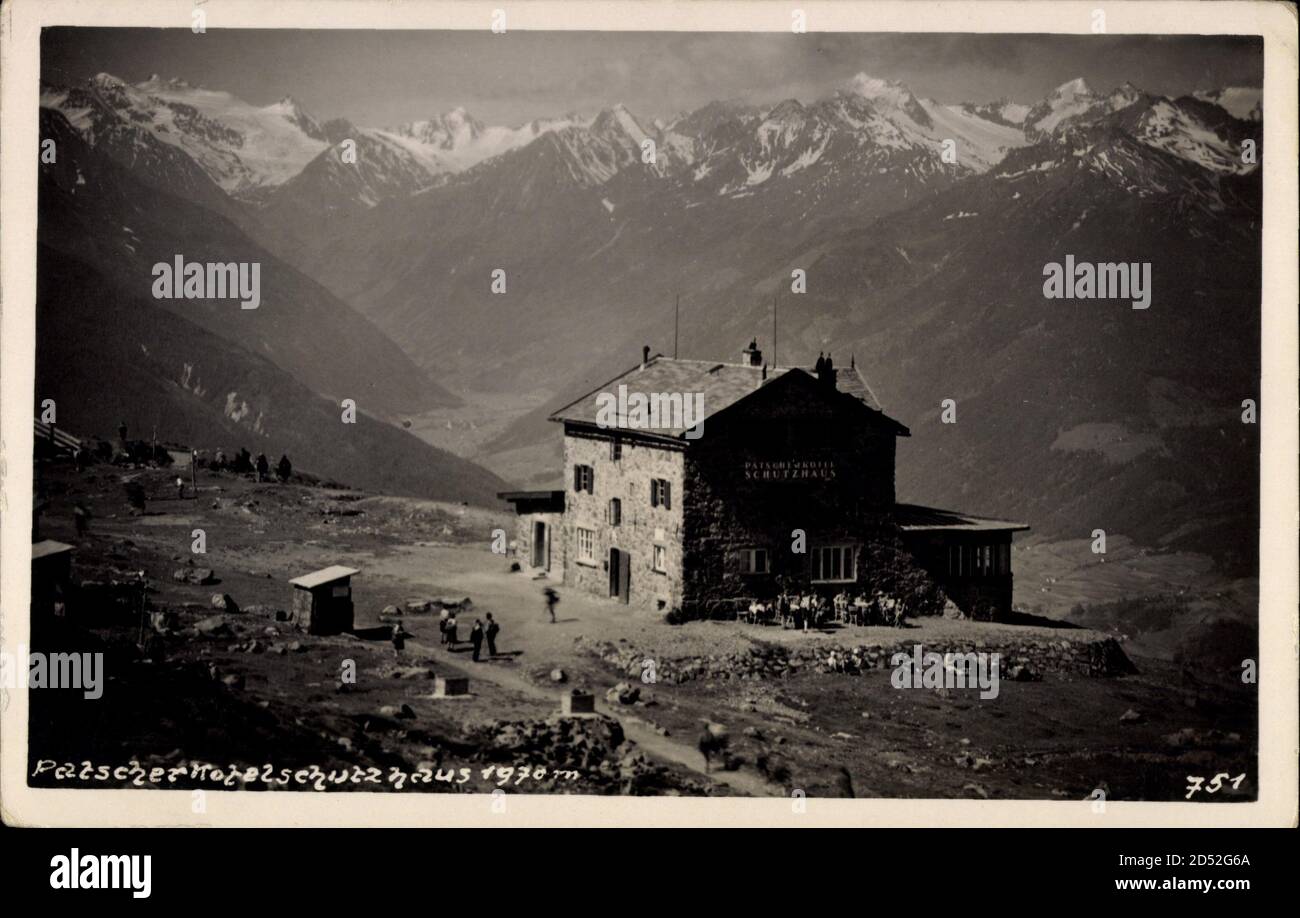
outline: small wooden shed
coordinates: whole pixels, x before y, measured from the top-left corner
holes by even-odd
[[[43,617],[66,614],[71,588],[71,565],[73,546],[53,540],[43,540],[33,544],[31,570],[33,620]]]
[[[294,621],[298,626],[313,634],[335,634],[352,630],[354,615],[350,579],[358,570],[338,565],[334,565],[290,580],[295,589],[292,608]]]

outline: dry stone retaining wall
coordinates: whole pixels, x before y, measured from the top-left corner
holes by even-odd
[[[746,650],[725,654],[675,658],[664,658],[622,642],[617,644],[580,639],[580,648],[630,676],[641,678],[646,660],[653,660],[656,682],[678,684],[698,679],[778,679],[809,669],[819,672],[857,673],[893,668],[892,657],[899,652],[911,657],[915,644],[922,644],[922,653],[999,653],[1002,676],[1019,681],[1033,681],[1047,672],[1102,677],[1131,674],[1137,671],[1115,638],[1094,640],[1011,640],[1003,641],[959,640],[928,643],[919,639],[902,639],[891,645],[822,645],[791,648],[775,644],[756,643]]]

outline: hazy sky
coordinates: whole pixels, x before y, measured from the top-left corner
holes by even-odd
[[[336,31],[210,30],[201,36],[184,29],[46,29],[42,43],[42,78],[57,83],[77,82],[104,70],[133,83],[155,74],[229,92],[258,105],[292,94],[319,120],[343,116],[363,126],[384,126],[428,117],[461,104],[486,123],[512,124],[571,111],[589,114],[619,102],[644,118],[667,117],[719,98],[766,103],[792,97],[806,101],[826,94],[859,72],[903,82],[916,94],[945,102],[1011,100],[1032,103],[1066,80],[1082,75],[1097,91],[1128,81],[1147,91],[1170,95],[1230,85],[1262,85],[1262,44],[1258,39],[1186,36],[1163,38],[1119,36],[524,32]]]

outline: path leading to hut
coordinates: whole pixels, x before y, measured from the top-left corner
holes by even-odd
[[[439,643],[436,617],[407,616],[403,625],[412,635],[407,646],[437,658],[448,659],[474,679],[482,679],[535,698],[548,700],[558,709],[560,694],[573,686],[546,688],[527,675],[534,667],[559,668],[575,675],[591,673],[590,688],[596,696],[596,710],[618,720],[626,736],[648,755],[681,765],[737,793],[755,796],[786,796],[785,788],[746,768],[727,772],[717,763],[708,772],[693,735],[687,739],[661,735],[652,725],[625,708],[605,702],[603,692],[619,680],[594,675],[602,670],[599,662],[575,649],[577,637],[610,641],[629,634],[643,643],[667,629],[658,616],[587,596],[557,586],[561,594],[556,623],[550,623],[540,591],[550,582],[534,580],[525,575],[502,573],[503,560],[484,551],[483,559],[458,548],[414,545],[363,562],[367,576],[400,579],[411,587],[411,596],[470,597],[474,605],[470,613],[459,618],[458,633],[463,645],[474,620],[491,612],[502,628],[497,647],[504,654],[521,651],[517,664],[502,659],[473,664],[467,650],[451,652]]]

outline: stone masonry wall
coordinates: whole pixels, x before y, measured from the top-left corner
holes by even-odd
[[[516,559],[524,571],[535,573],[543,569],[532,567],[532,546],[534,522],[542,522],[547,526],[550,534],[550,560],[549,577],[561,579],[565,565],[563,523],[563,516],[559,513],[526,513],[517,516],[515,528]]]
[[[667,658],[622,642],[617,644],[580,639],[579,648],[629,676],[640,678],[646,659],[654,660],[657,681],[675,685],[694,680],[738,679],[761,681],[788,677],[808,669],[824,673],[858,674],[873,670],[892,670],[891,658],[899,652],[911,656],[914,644],[921,643],[923,653],[999,653],[999,677],[1012,681],[1035,681],[1047,673],[1072,674],[1093,677],[1119,676],[1138,672],[1115,638],[1091,640],[1014,640],[986,641],[969,639],[927,642],[917,639],[902,638],[889,645],[819,645],[793,648],[782,645],[756,643],[744,652],[703,656]]]
[[[781,577],[795,589],[808,589],[814,551],[821,546],[862,545],[876,534],[892,536],[891,516],[894,502],[895,434],[863,424],[857,408],[827,403],[813,393],[792,389],[766,401],[761,391],[725,420],[706,425],[705,435],[686,452],[685,551],[693,560],[685,585],[683,612],[687,618],[725,616],[739,600],[776,595]],[[749,574],[738,567],[735,552],[747,548],[767,549],[771,573]],[[793,531],[806,532],[804,553],[792,551]],[[853,582],[811,587],[829,593],[853,588]],[[868,571],[859,563],[855,583],[863,583]]]
[[[564,466],[566,497],[563,531],[567,585],[599,597],[609,597],[609,552],[612,547],[627,552],[631,557],[630,603],[642,607],[672,609],[681,604],[683,492],[683,452],[623,439],[621,459],[611,461],[609,435],[566,432]],[[573,491],[573,465],[586,464],[594,469],[594,493]],[[577,527],[594,529],[594,563],[578,560]],[[651,507],[650,481],[657,477],[670,482],[670,508]],[[609,526],[606,514],[611,497],[622,501],[622,518],[619,526]],[[655,544],[666,546],[666,573],[653,570]]]

